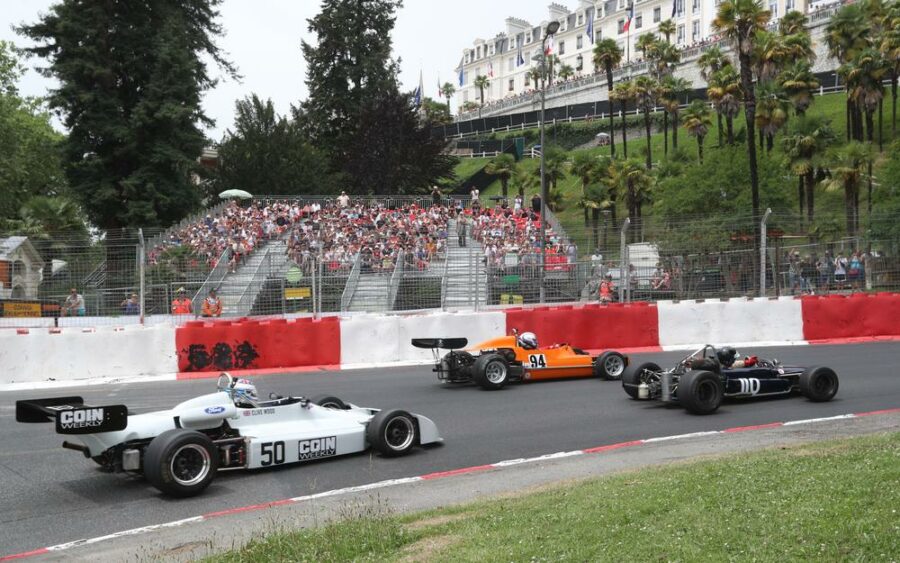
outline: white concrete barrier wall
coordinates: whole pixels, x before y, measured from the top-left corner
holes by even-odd
[[[170,374],[177,372],[177,362],[174,327],[167,326],[129,327],[124,328],[102,327],[89,331],[79,328],[60,329],[58,333],[51,333],[46,329],[31,329],[28,334],[18,334],[14,331],[0,331],[0,384],[47,381],[51,379],[58,381],[71,381],[96,378],[132,378],[142,376]]]
[[[484,312],[480,313],[441,313],[405,316],[382,316],[374,315],[356,316],[341,319],[341,362],[344,366],[380,364],[395,362],[425,362],[433,358],[430,351],[413,347],[410,342],[412,338],[467,337],[472,344],[504,334],[506,329],[506,318],[504,312]]]
[[[657,304],[659,319],[659,338],[661,347],[674,346],[701,345],[706,343],[739,345],[748,344],[772,344],[803,341],[803,327],[801,301],[790,297],[773,300],[759,298],[751,300],[735,299],[725,301],[679,302],[662,301]]]

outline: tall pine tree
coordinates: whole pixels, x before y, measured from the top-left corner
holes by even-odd
[[[207,56],[233,77],[236,73],[214,42],[222,31],[217,21],[219,0],[131,0],[122,3],[103,0],[62,0],[36,23],[18,29],[37,44],[29,50],[50,63],[41,72],[58,80],[60,86],[49,94],[49,102],[70,131],[66,144],[66,171],[72,191],[80,201],[92,223],[105,230],[132,227],[167,226],[183,217],[199,204],[200,193],[191,178],[206,141],[200,125],[211,123],[201,108],[201,95],[215,83],[202,57]]]

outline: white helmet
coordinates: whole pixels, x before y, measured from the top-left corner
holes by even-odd
[[[257,391],[255,385],[252,384],[250,380],[241,378],[235,381],[233,388],[233,395],[235,402],[248,403],[252,405],[256,403],[257,399]]]
[[[518,342],[519,346],[525,349],[536,349],[538,346],[538,342],[537,338],[535,334],[531,332],[523,332],[518,337]]]

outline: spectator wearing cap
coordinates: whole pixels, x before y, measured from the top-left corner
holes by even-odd
[[[171,311],[173,315],[188,315],[192,313],[192,303],[185,293],[185,289],[182,287],[177,290],[176,297],[172,302],[171,307]]]
[[[215,288],[209,291],[208,297],[204,299],[202,310],[202,317],[220,317],[222,313],[222,307],[220,299],[217,296]]]

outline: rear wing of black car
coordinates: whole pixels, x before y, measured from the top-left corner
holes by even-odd
[[[414,338],[411,342],[414,347],[428,349],[447,349],[451,350],[464,348],[468,343],[467,338]]]
[[[85,405],[81,397],[74,396],[68,397],[23,400],[16,402],[16,421],[24,423],[35,423],[54,422],[57,434],[89,434],[124,430],[127,426],[128,411],[126,405],[111,405],[95,407]]]

